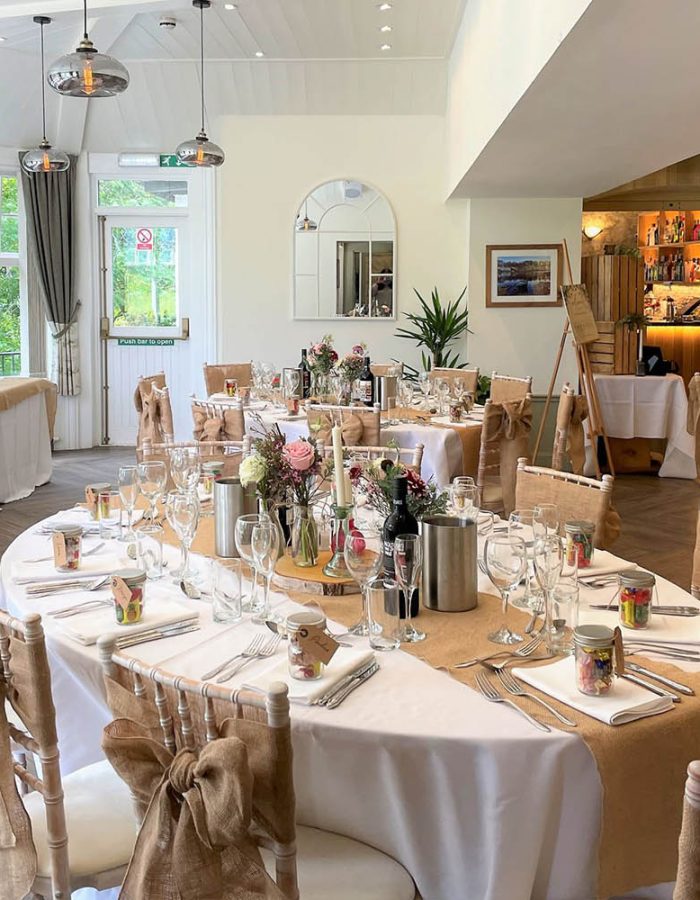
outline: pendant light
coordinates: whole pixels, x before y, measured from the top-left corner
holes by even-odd
[[[70,165],[69,157],[62,151],[52,148],[46,137],[45,71],[44,62],[44,26],[51,23],[51,18],[44,16],[34,16],[33,21],[40,26],[41,68],[42,123],[43,137],[39,147],[30,150],[22,157],[22,168],[29,173],[42,172],[66,171]]]
[[[317,223],[308,217],[308,201],[305,201],[304,216],[303,220],[297,217],[297,231],[302,232],[309,232],[316,231],[318,227]]]
[[[201,129],[194,140],[189,140],[181,143],[177,148],[176,152],[179,162],[185,165],[197,167],[217,167],[223,164],[225,157],[224,151],[217,145],[210,141],[205,130],[205,98],[204,75],[204,41],[203,10],[211,7],[211,0],[193,0],[193,7],[200,9],[200,51],[201,73]]]
[[[116,58],[98,52],[88,35],[87,18],[87,0],[83,0],[83,14],[84,31],[83,38],[75,52],[64,55],[50,67],[47,79],[49,84],[55,91],[64,96],[87,98],[112,97],[126,90],[129,84],[129,72]]]

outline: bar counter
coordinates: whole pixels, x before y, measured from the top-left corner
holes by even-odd
[[[665,360],[673,360],[679,365],[679,371],[687,387],[689,380],[695,372],[700,371],[700,319],[690,322],[656,322],[647,326],[645,344],[660,347]]]

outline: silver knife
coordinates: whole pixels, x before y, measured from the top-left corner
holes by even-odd
[[[671,698],[674,703],[680,702],[681,698],[677,694],[652,685],[635,675],[627,673],[625,673],[619,676],[630,682],[635,684],[658,696],[663,697]]]
[[[664,605],[652,605],[651,608],[652,613],[665,615],[687,617],[694,617],[700,615],[700,607],[688,606]],[[611,604],[589,604],[591,609],[618,611],[620,606],[616,603]]]
[[[688,696],[695,696],[694,689],[684,684],[657,673],[639,664],[629,661],[625,661],[625,667],[630,669],[634,672],[644,675],[655,680]]]
[[[373,656],[372,658],[344,677],[313,702],[312,705],[324,705],[337,693],[349,684],[355,678],[362,674],[376,664],[376,660]]]
[[[135,645],[191,632],[199,630],[200,626],[195,622],[186,622],[176,627],[168,629],[155,629],[135,634],[118,640],[117,645],[119,649],[127,648]]]
[[[334,709],[344,701],[350,693],[370,678],[374,676],[380,669],[379,664],[375,662],[373,666],[354,678],[344,689],[334,695],[330,701],[325,704],[327,709]]]

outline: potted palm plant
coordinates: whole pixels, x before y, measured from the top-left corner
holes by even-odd
[[[469,314],[466,301],[464,308],[460,310],[460,305],[466,294],[466,286],[457,299],[443,306],[436,286],[431,293],[431,303],[427,302],[415,288],[414,290],[421,304],[421,311],[417,313],[403,313],[413,328],[399,328],[396,333],[398,337],[415,341],[418,346],[426,349],[421,351],[423,370],[428,371],[433,367],[465,368],[466,363],[460,362],[459,353],[449,348],[451,344],[468,333],[472,333],[468,327]]]

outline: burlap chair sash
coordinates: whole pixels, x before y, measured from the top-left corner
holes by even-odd
[[[164,435],[159,414],[159,401],[154,390],[149,393],[142,396],[142,407],[140,415],[139,438],[139,445],[145,440],[154,443],[162,443],[164,439]]]
[[[487,468],[484,474],[484,481],[492,481],[497,478],[499,482],[503,508],[506,516],[515,508],[515,488],[517,464],[518,459],[528,454],[529,440],[532,424],[532,409],[530,397],[521,400],[498,403],[488,403],[485,410],[482,432]],[[487,470],[492,470],[494,474],[489,475]]]
[[[688,433],[695,436],[695,457],[697,473],[700,478],[700,375],[696,373],[691,379],[688,388],[688,405],[687,428]]]
[[[173,755],[166,747],[149,736],[145,727],[130,719],[116,719],[103,731],[103,749],[112,766],[129,787],[139,803],[147,807],[120,895],[123,900],[252,900],[256,898],[284,898],[265,870],[257,846],[250,833],[254,779],[249,763],[246,744],[236,736],[224,737],[204,745],[199,752],[183,748]]]
[[[583,474],[585,463],[585,439],[583,423],[588,417],[588,406],[586,397],[581,395],[574,398],[573,407],[570,418],[566,450],[571,461],[572,469],[575,474]]]
[[[361,444],[364,432],[363,420],[358,415],[351,413],[343,413],[340,422],[342,441],[345,446],[357,446]],[[308,415],[308,423],[309,433],[326,445],[330,445],[332,438],[332,430],[334,423],[327,414],[319,414],[312,411]]]
[[[0,900],[19,900],[29,894],[35,879],[37,865],[36,854],[32,837],[30,821],[18,792],[14,774],[8,721],[6,717],[5,704],[8,697],[5,683],[0,683]]]
[[[696,529],[696,539],[693,557],[693,562],[691,584],[691,592],[695,597],[700,598],[700,513],[698,517]]]

